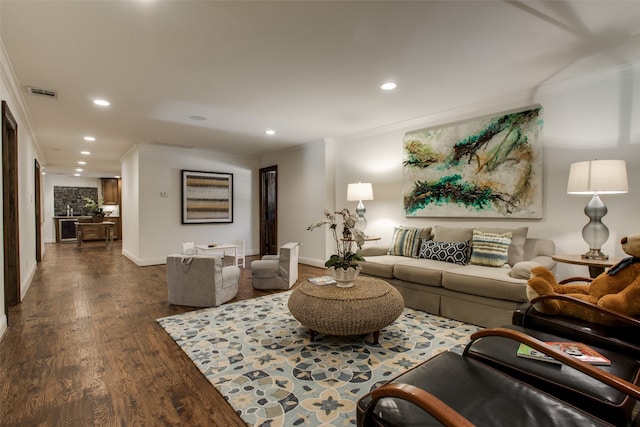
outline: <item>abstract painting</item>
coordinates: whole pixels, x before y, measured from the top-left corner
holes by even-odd
[[[182,170],[182,223],[187,224],[229,222],[233,222],[233,175],[229,173],[206,172]]]
[[[404,138],[403,183],[404,213],[409,217],[475,217],[498,218],[542,218],[542,148],[538,140],[542,130],[542,107],[538,106],[526,110],[508,113],[407,133]]]

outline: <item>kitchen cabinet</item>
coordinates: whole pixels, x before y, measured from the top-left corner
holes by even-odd
[[[103,204],[108,205],[120,205],[120,179],[114,178],[101,178],[102,186],[102,190]]]

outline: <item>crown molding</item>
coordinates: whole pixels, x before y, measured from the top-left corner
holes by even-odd
[[[26,106],[23,94],[17,84],[17,79],[4,45],[0,38],[0,77],[8,92],[8,96],[16,105],[18,111],[12,111],[13,115],[18,117],[20,122],[24,125],[20,129],[27,132],[30,136],[42,166],[46,166],[46,159],[43,152],[38,143],[36,136],[33,131],[32,119]]]
[[[640,72],[640,61],[635,61],[581,76],[553,82],[546,83],[540,86],[494,98],[489,99],[415,118],[335,138],[339,142],[343,142],[375,136],[385,133],[410,129],[411,132],[447,123],[460,121],[481,116],[488,116],[502,112],[522,110],[527,106],[540,105],[539,96],[563,91],[572,88],[592,84],[609,79],[618,78],[635,73]]]

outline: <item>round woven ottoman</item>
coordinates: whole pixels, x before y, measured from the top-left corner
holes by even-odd
[[[404,307],[404,301],[400,293],[388,283],[379,279],[361,276],[355,282],[352,288],[339,288],[334,285],[319,286],[306,281],[294,290],[290,296],[288,306],[291,313],[303,326],[309,328],[311,340],[314,340],[316,333],[345,336],[356,335],[362,335],[373,333],[374,343],[378,343],[380,329],[390,324],[400,316]]]

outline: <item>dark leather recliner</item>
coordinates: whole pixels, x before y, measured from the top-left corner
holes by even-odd
[[[569,367],[541,361],[524,358],[517,356],[518,341],[500,336],[490,336],[468,344],[463,354],[495,368],[508,375],[544,391],[615,425],[623,426],[631,422],[633,409],[637,401],[626,394],[595,379],[588,375]],[[602,371],[637,385],[640,379],[640,363],[635,357],[590,345],[590,347],[611,361],[610,366],[598,366]],[[515,326],[505,326],[505,328],[521,332],[544,342],[560,342],[573,340],[542,332]]]
[[[358,426],[428,426],[432,425],[465,426],[474,424],[481,426],[588,426],[610,425],[602,420],[569,404],[470,357],[449,352],[444,352],[421,364],[361,398],[357,406],[357,416]],[[607,372],[580,361],[546,345],[541,341],[515,330],[503,328],[481,330],[473,334],[471,345],[478,339],[493,336],[504,337],[522,342],[559,360],[564,363],[637,399],[640,399],[640,388]]]

